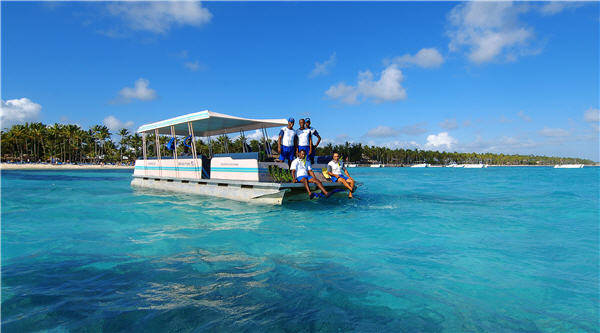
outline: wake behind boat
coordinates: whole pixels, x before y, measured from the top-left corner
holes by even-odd
[[[137,132],[142,134],[143,158],[136,160],[131,186],[219,197],[241,201],[269,204],[282,204],[283,201],[307,199],[303,183],[291,183],[287,173],[289,169],[288,164],[274,161],[271,157],[271,148],[266,135],[266,128],[279,127],[287,125],[286,119],[248,119],[213,112],[207,110],[140,126]],[[196,148],[196,137],[209,137],[215,135],[225,135],[229,133],[241,133],[253,130],[262,130],[264,137],[264,147],[266,154],[246,151],[237,153],[198,155]],[[327,181],[320,171],[314,173],[328,191],[338,192],[346,188],[340,183]],[[171,156],[161,156],[160,136],[169,137],[168,149],[172,152]],[[190,153],[180,155],[177,148],[181,142],[189,149]],[[326,167],[324,163],[317,163],[312,166],[316,170]],[[153,158],[148,150],[148,145],[153,145]],[[154,143],[149,143],[148,137],[153,134]],[[312,190],[316,186],[311,184]]]

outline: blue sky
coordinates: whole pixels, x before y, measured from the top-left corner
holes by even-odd
[[[322,136],[329,142],[349,141],[398,147],[455,151],[539,154],[599,159],[599,3],[524,2],[478,3],[435,2],[425,3],[339,3],[207,2],[97,3],[32,3],[2,2],[2,127],[25,121],[76,123],[85,127],[102,122],[115,130],[123,126],[134,129],[142,124],[204,109],[245,117],[284,118],[310,116]]]

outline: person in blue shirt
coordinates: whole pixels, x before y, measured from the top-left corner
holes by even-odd
[[[329,193],[325,189],[321,182],[317,179],[312,169],[310,161],[308,161],[306,157],[305,150],[300,150],[299,155],[291,164],[290,169],[292,173],[293,182],[296,183],[298,182],[303,184],[311,200],[315,195],[311,192],[310,188],[309,183],[314,183],[321,190],[322,194],[328,197]]]
[[[311,136],[311,141],[313,136],[317,138],[317,143],[313,145],[311,144],[311,151],[309,155],[308,156],[312,164],[313,163],[314,165],[314,161],[316,150],[316,149],[319,145],[321,141],[321,138],[317,130],[313,128],[311,128],[311,121],[310,117],[305,119],[306,127],[310,130]]]
[[[312,140],[310,132],[310,129],[306,128],[304,119],[299,119],[299,128],[296,132],[297,147],[296,152],[296,156],[299,156],[299,151],[301,150],[305,151],[305,155],[309,157],[312,152]]]
[[[278,139],[279,161],[284,162],[287,158],[288,162],[288,167],[294,159],[295,151],[295,144],[296,132],[293,128],[295,120],[291,116],[288,120],[288,125],[280,130]]]

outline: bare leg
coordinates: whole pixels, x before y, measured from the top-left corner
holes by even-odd
[[[355,182],[353,178],[349,178],[348,181],[348,182],[350,185],[352,189],[351,191],[353,192],[355,188]]]
[[[329,196],[329,194],[325,189],[320,181],[315,178],[312,178],[310,181],[310,182],[315,183],[320,190],[321,190],[324,195]]]
[[[301,181],[304,185],[307,192],[309,196],[310,197],[312,193],[310,190],[310,188],[308,182],[306,178],[303,178]]]
[[[341,182],[345,187],[349,189],[349,193],[348,197],[350,198],[354,197],[352,195],[352,191],[353,187],[350,186],[346,180],[340,177],[339,179],[338,177],[338,182]]]

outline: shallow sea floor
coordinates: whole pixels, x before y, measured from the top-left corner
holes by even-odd
[[[50,331],[305,332],[597,332],[599,295],[599,168],[569,169],[532,168],[444,169],[379,169],[357,168],[350,171],[362,184],[354,200],[334,198],[272,206],[258,206],[226,200],[130,188],[131,171],[2,171],[2,255],[2,332]]]

